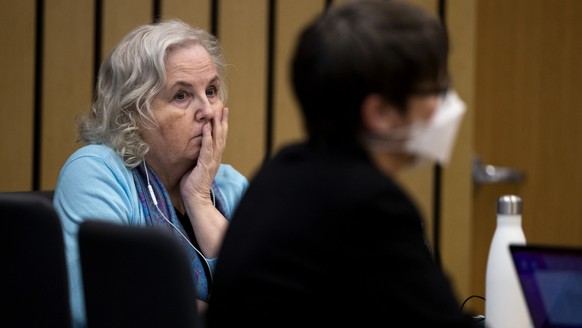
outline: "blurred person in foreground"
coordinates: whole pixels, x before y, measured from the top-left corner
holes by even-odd
[[[214,36],[202,29],[192,27],[178,20],[170,20],[154,24],[138,26],[123,38],[102,63],[97,80],[95,99],[91,109],[77,121],[80,139],[85,144],[68,158],[60,173],[54,196],[54,205],[63,224],[70,281],[72,313],[76,327],[83,327],[86,323],[77,235],[80,224],[86,219],[100,219],[127,225],[150,226],[169,231],[182,241],[190,259],[200,308],[203,312],[212,288],[211,276],[222,239],[231,217],[248,184],[246,178],[231,166],[221,162],[227,139],[229,109],[224,104],[226,93],[222,47]]]
[[[423,220],[412,199],[396,181],[395,176],[404,169],[435,161],[446,163],[465,109],[464,104],[449,87],[447,61],[449,45],[447,33],[438,18],[402,1],[357,1],[331,7],[312,22],[300,34],[292,61],[292,82],[300,106],[308,138],[306,142],[285,146],[256,173],[242,199],[226,234],[216,266],[214,291],[208,305],[207,322],[209,328],[234,326],[265,327],[298,326],[365,326],[472,327],[474,319],[462,312],[454,291],[446,275],[435,262],[423,230]]]

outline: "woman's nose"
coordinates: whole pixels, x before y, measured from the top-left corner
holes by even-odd
[[[196,113],[196,120],[200,121],[205,120],[211,120],[214,116],[215,113],[208,98],[206,97],[201,97],[198,102],[196,106],[197,106]]]

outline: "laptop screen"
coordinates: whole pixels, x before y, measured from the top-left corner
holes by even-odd
[[[510,251],[528,308],[535,328],[582,328],[582,248],[560,246],[538,245],[510,245]]]

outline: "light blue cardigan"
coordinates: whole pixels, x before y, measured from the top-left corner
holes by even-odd
[[[86,327],[86,321],[82,281],[77,236],[80,223],[87,219],[97,219],[132,225],[145,225],[145,218],[138,197],[132,173],[123,163],[120,157],[112,148],[101,145],[88,145],[80,148],[69,157],[61,170],[55,191],[53,203],[63,227],[68,269],[71,306],[74,327]],[[225,201],[226,216],[229,221],[248,184],[248,180],[231,166],[222,163],[214,180],[217,185]],[[216,258],[207,260],[213,269]]]

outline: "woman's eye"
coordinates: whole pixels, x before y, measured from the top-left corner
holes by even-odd
[[[185,92],[183,91],[179,91],[181,92],[176,93],[175,98],[176,99],[180,101],[186,100],[188,96],[189,95]]]
[[[217,88],[213,86],[213,87],[208,88],[206,94],[211,97],[216,95],[217,93]]]

